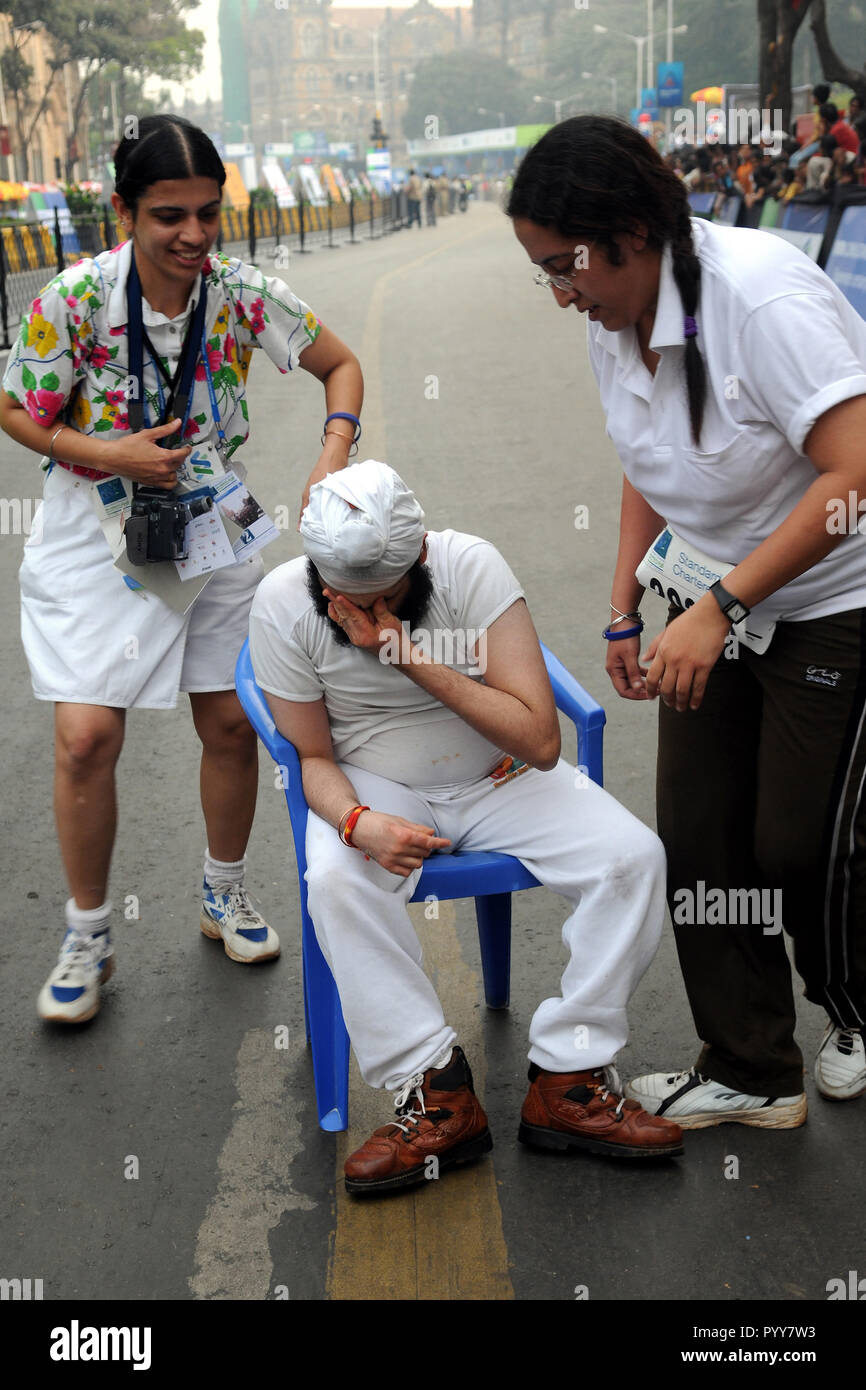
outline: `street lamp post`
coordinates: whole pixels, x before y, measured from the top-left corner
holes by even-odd
[[[641,105],[641,91],[643,64],[643,46],[646,42],[648,36],[639,37],[623,31],[594,23],[593,28],[595,33],[615,33],[628,38],[636,44],[637,51],[636,60],[636,97],[635,104],[638,109]]]
[[[505,113],[503,112],[489,110],[485,108],[477,108],[477,113],[485,115],[495,115],[499,118],[501,127],[505,125]]]
[[[558,99],[553,99],[545,96],[537,95],[533,95],[533,101],[537,103],[544,101],[551,103],[554,107],[555,117],[555,123],[559,123],[561,119],[561,115],[562,107],[569,102],[576,100],[583,95],[582,90],[566,97]]]
[[[612,27],[598,24],[593,24],[593,30],[597,33],[613,33],[629,39],[635,43],[637,47],[636,107],[641,107],[641,82],[643,66],[643,45],[652,42],[652,33],[640,37]],[[688,27],[686,23],[675,28],[671,27],[668,35],[669,49],[672,53],[672,38],[673,34],[687,33]],[[648,87],[652,87],[652,74],[648,71]]]

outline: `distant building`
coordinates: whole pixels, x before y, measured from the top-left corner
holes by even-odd
[[[394,150],[405,146],[401,123],[415,66],[433,54],[451,51],[470,38],[468,15],[459,8],[438,8],[423,0],[403,11],[388,7],[342,8],[324,0],[220,0],[220,34],[223,57],[223,99],[226,139],[253,141],[259,152],[265,143],[290,142],[321,156],[329,143],[351,144],[362,157],[377,110]]]
[[[247,139],[251,121],[246,34],[251,6],[248,0],[220,0],[218,17],[222,78],[223,136],[229,140]],[[271,5],[272,16],[275,8]]]
[[[482,51],[512,64],[522,77],[539,81],[547,76],[546,50],[549,40],[553,37],[555,18],[558,13],[575,13],[575,0],[473,0],[471,12],[471,42]]]
[[[8,146],[10,153],[0,156],[0,178],[40,183],[71,180],[81,176],[87,162],[86,135],[89,115],[85,102],[77,123],[77,129],[73,129],[80,88],[76,63],[65,64],[52,78],[50,40],[41,26],[13,28],[8,16],[0,14],[0,55],[5,60],[0,78],[0,125],[8,131],[2,148]]]

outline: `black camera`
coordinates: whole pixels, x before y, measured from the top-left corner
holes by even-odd
[[[188,555],[185,541],[186,525],[189,520],[213,509],[212,496],[202,496],[187,500],[183,492],[138,486],[133,497],[130,514],[126,521],[124,530],[128,558],[135,566],[165,560],[184,560]]]

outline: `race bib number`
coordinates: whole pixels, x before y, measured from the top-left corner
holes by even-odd
[[[652,544],[634,572],[640,583],[663,599],[687,610],[718,581],[723,580],[735,567],[705,554],[676,535],[670,527],[666,527]],[[751,613],[731,629],[737,638],[759,655],[769,647],[776,623]]]

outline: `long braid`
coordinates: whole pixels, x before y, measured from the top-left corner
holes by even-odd
[[[695,253],[688,207],[685,201],[677,219],[672,245],[672,267],[674,279],[680,294],[685,315],[695,319],[700,289],[701,275],[700,261]],[[705,362],[694,335],[686,338],[684,363],[693,443],[699,444],[707,392],[707,382]]]

